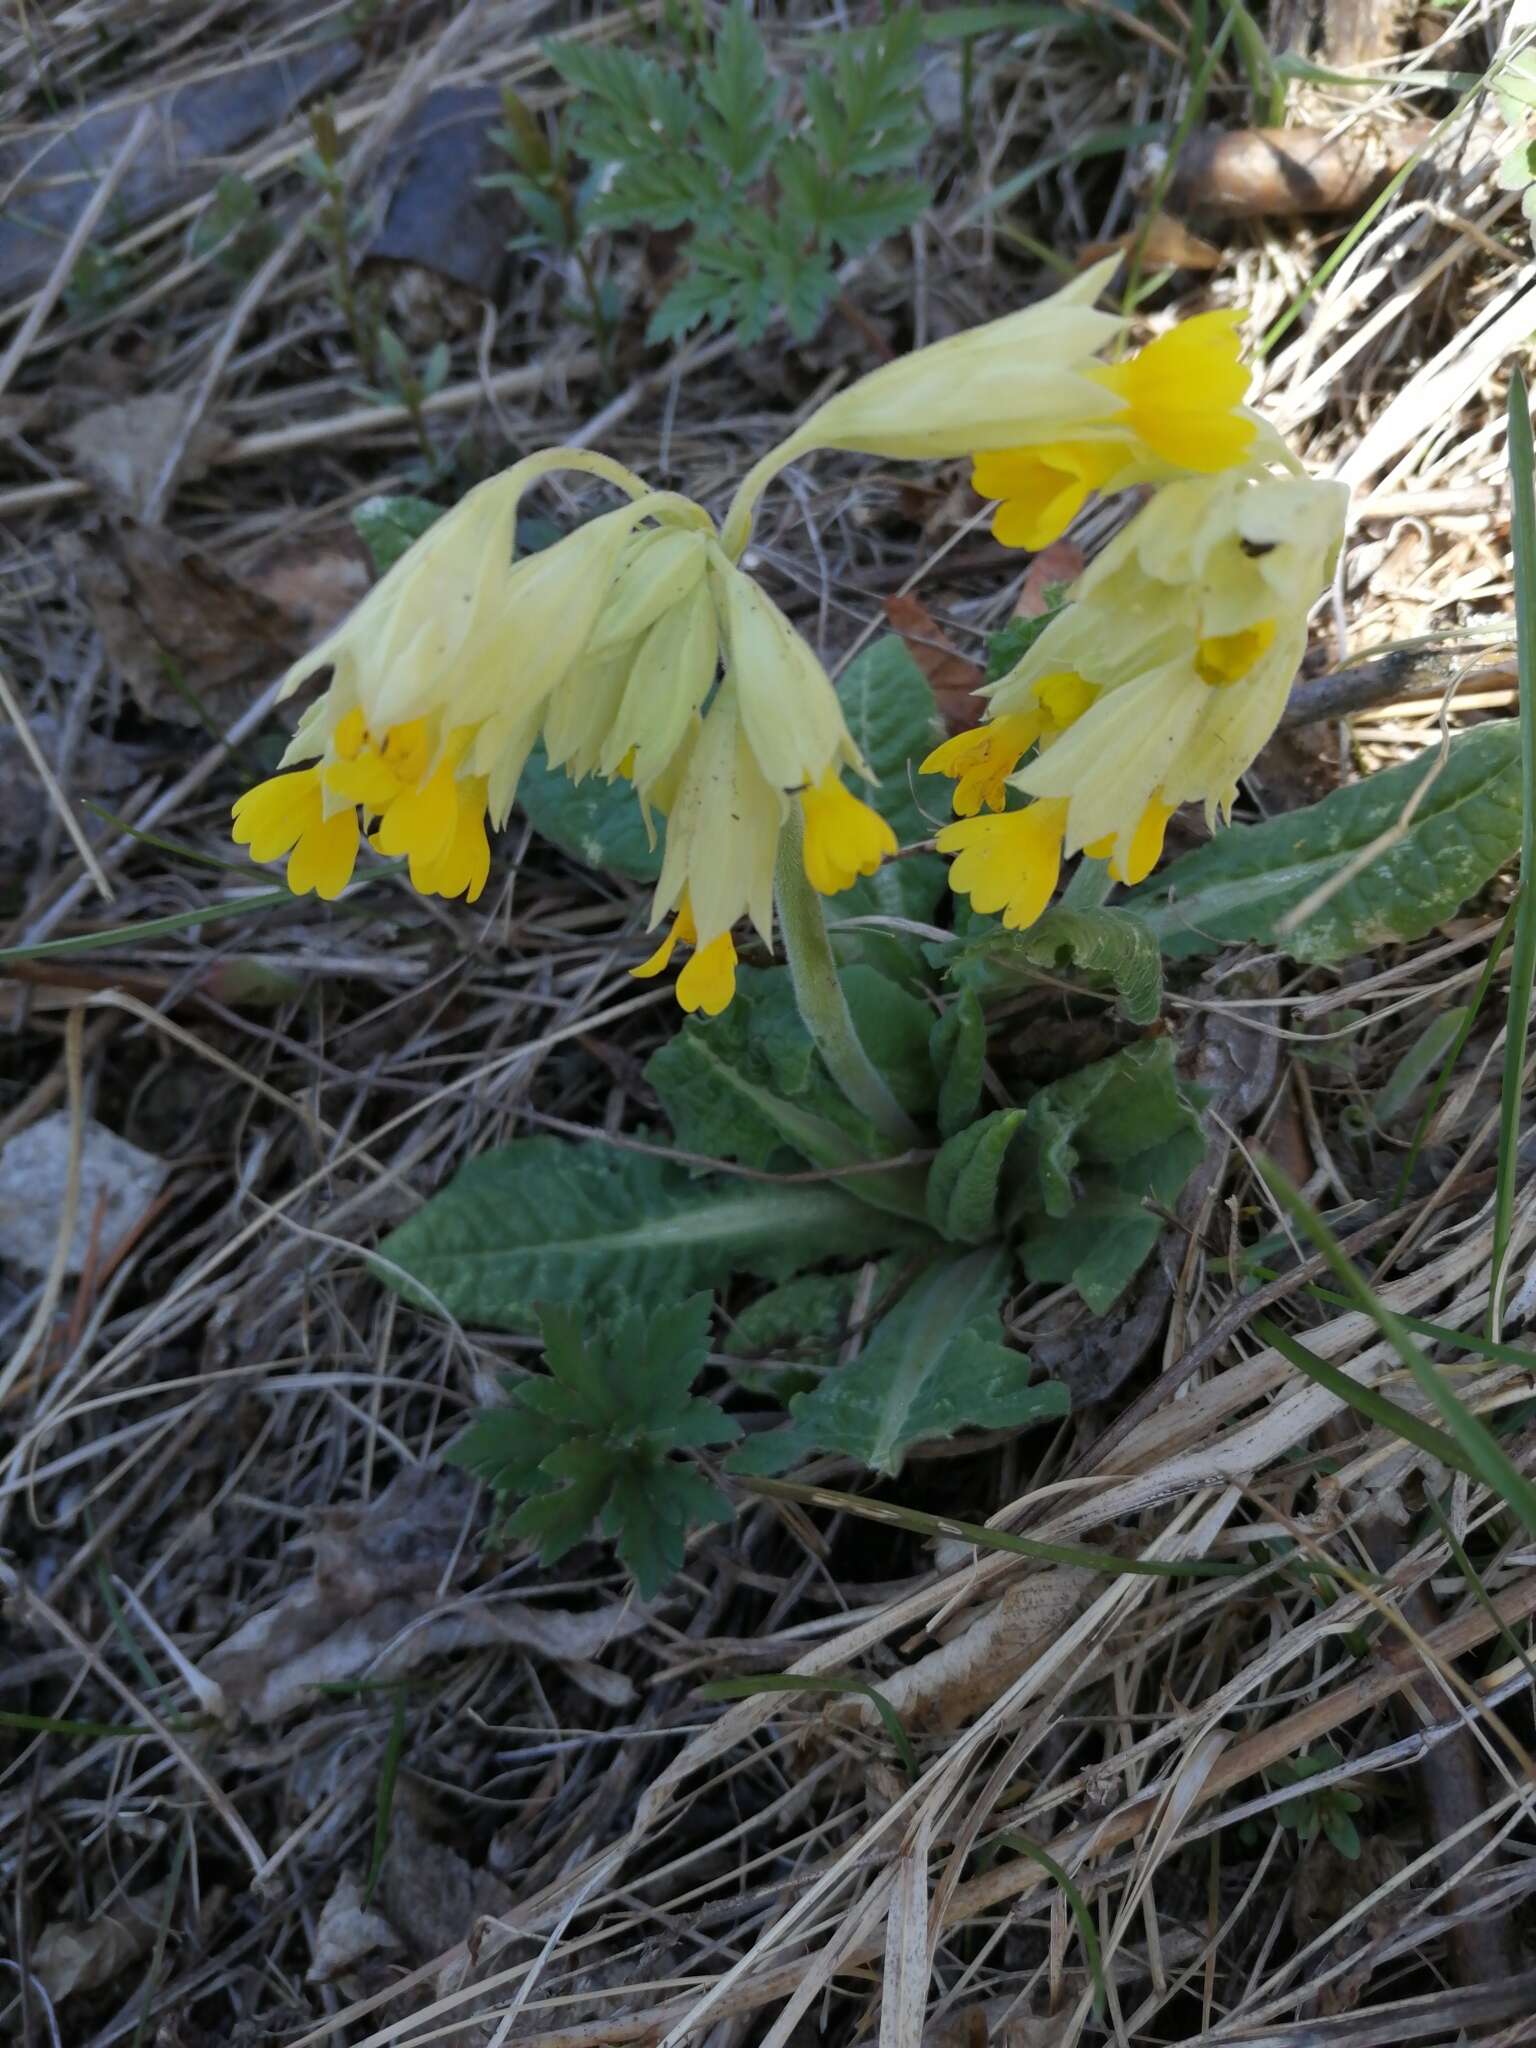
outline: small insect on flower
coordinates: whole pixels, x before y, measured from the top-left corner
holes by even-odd
[[[406,859],[412,885],[424,893],[476,900],[490,872],[486,827],[504,824],[529,752],[583,661],[608,606],[622,595],[633,638],[647,628],[645,578],[637,595],[623,577],[638,561],[652,565],[672,598],[678,555],[645,554],[642,543],[693,538],[666,529],[635,535],[644,521],[708,524],[706,514],[669,494],[644,494],[537,554],[513,561],[517,510],[522,493],[535,478],[568,462],[568,450],[530,457],[472,491],[423,535],[336,630],[289,671],[280,695],[289,696],[319,670],[331,667],[332,681],[300,718],[278,774],[246,793],[234,806],[234,838],[261,861],[288,856],[288,884],[331,898],[346,888],[365,834],[379,853]],[[573,721],[568,751],[596,758],[607,731],[590,734],[579,717]]]
[[[1031,734],[1039,749],[1023,768],[1004,776],[1006,786],[1034,801],[990,820],[968,814],[938,835],[938,850],[956,855],[950,884],[1017,927],[1038,918],[1055,887],[1062,857],[1081,851],[1109,861],[1112,878],[1135,884],[1155,867],[1170,816],[1184,802],[1203,802],[1210,825],[1230,810],[1240,777],[1275,728],[1305,648],[1307,616],[1332,571],[1343,535],[1348,490],[1338,483],[1228,475],[1166,484],[1105,549],[1017,667],[987,690],[994,716],[974,734],[957,736],[926,763],[960,777],[956,809],[984,776],[986,801],[997,793],[999,765]]]

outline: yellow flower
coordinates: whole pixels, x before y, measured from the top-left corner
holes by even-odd
[[[976,455],[972,482],[979,495],[1000,501],[991,530],[1003,544],[1039,550],[1064,533],[1091,493],[1174,476],[1181,472],[1214,473],[1240,465],[1254,453],[1260,423],[1242,407],[1249,375],[1240,362],[1239,313],[1215,310],[1181,323],[1122,364],[1097,368],[1088,374],[1121,403],[1110,420],[1092,422],[1088,430]]]
[[[234,843],[249,847],[253,859],[264,862],[288,855],[287,880],[295,895],[313,890],[327,901],[339,896],[352,876],[359,839],[356,814],[350,807],[326,819],[319,770],[313,769],[274,776],[248,790],[234,805]]]
[[[710,577],[716,596],[727,679],[733,687],[743,735],[764,780],[784,795],[820,785],[826,773],[840,763],[868,773],[849,732],[834,687],[814,652],[765,592],[712,544],[710,550]]]
[[[991,689],[991,702],[1001,711],[1023,710],[1067,663],[1099,692],[1070,728],[1012,778],[1012,786],[1033,798],[1059,800],[1069,807],[1064,849],[1110,855],[1125,880],[1147,873],[1157,856],[1168,813],[1186,802],[1202,801],[1210,824],[1233,803],[1239,778],[1275,728],[1305,648],[1308,613],[1330,576],[1342,537],[1348,491],[1337,483],[1224,476],[1175,482],[1158,491],[1080,579],[1073,603],[1049,625],[1018,667]]]
[[[871,807],[852,795],[843,785],[835,770],[829,770],[815,789],[803,792],[800,798],[804,822],[804,867],[807,877],[820,893],[832,896],[850,887],[859,876],[875,874],[883,859],[897,851],[897,838],[889,823]]]
[[[341,887],[350,873],[360,836],[358,813],[380,852],[406,858],[413,885],[426,893],[477,898],[489,873],[486,823],[503,824],[541,724],[561,741],[556,757],[584,773],[600,759],[627,680],[619,662],[647,643],[656,621],[702,585],[706,563],[697,529],[710,523],[700,509],[670,494],[652,493],[604,458],[554,449],[529,458],[471,492],[410,548],[339,628],[292,668],[282,684],[285,697],[321,668],[332,669],[331,683],[302,715],[281,765],[316,764],[252,792],[237,807],[237,839],[253,848],[295,849],[288,870],[293,886]],[[536,555],[514,561],[517,508],[523,492],[539,475],[561,466],[593,469],[639,495]]]
[[[941,774],[956,781],[952,802],[955,814],[962,818],[975,816],[984,806],[993,811],[1005,810],[1007,779],[1023,756],[1038,740],[1047,721],[1043,709],[1003,715],[972,729],[957,733],[930,752],[920,764],[920,772]]]
[[[939,852],[955,856],[949,871],[950,888],[969,897],[974,909],[983,913],[1001,912],[1005,926],[1020,930],[1035,922],[1047,907],[1059,879],[1067,814],[1066,802],[1038,802],[1000,816],[970,818],[942,829],[935,840]]]
[[[666,970],[679,943],[693,949],[677,980],[676,995],[681,1007],[689,1013],[699,1010],[712,1017],[727,1008],[735,993],[736,950],[729,931],[720,933],[704,947],[699,947],[692,914],[685,895],[679,904],[671,926],[659,947],[645,962],[629,971],[637,978],[649,978]]]
[[[773,877],[779,835],[789,798],[765,778],[746,733],[736,687],[728,675],[687,746],[667,820],[662,868],[653,899],[652,926],[686,898],[702,951],[746,915],[766,942],[772,943]]]

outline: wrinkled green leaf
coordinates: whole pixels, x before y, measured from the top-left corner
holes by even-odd
[[[1030,1384],[1030,1360],[1003,1344],[999,1310],[1008,1288],[1009,1260],[999,1247],[948,1260],[929,1269],[884,1318],[857,1359],[828,1373],[813,1391],[794,1397],[790,1427],[747,1440],[729,1460],[730,1469],[753,1474],[775,1474],[818,1449],[843,1451],[875,1470],[895,1475],[913,1444],[953,1436],[965,1428],[1015,1428],[1068,1412],[1067,1390],[1057,1383]]]
[[[550,769],[540,744],[531,753],[518,787],[517,801],[538,833],[584,865],[652,883],[660,874],[662,855],[660,838],[653,847],[647,836],[640,808],[631,785],[622,779],[610,782],[594,775],[577,784],[568,780],[563,770]]]
[[[939,1082],[937,1119],[941,1136],[954,1137],[975,1117],[982,1095],[987,1036],[985,1018],[980,999],[970,987],[962,987],[953,1001],[935,1021],[930,1032],[930,1057]]]
[[[927,1191],[928,1217],[934,1228],[951,1242],[979,1244],[998,1234],[1001,1179],[1005,1158],[1027,1112],[1017,1108],[996,1111],[977,1121],[947,1140],[930,1167]]]
[[[1103,1314],[1131,1280],[1155,1244],[1163,1225],[1144,1205],[1148,1196],[1164,1206],[1172,1204],[1204,1152],[1199,1116],[1179,1092],[1170,1041],[1156,1040],[1135,1045],[1038,1092],[1028,1104],[1017,1153],[1023,1178],[1019,1210],[1024,1268],[1032,1281],[1073,1284],[1094,1314]]]
[[[839,1273],[800,1275],[768,1291],[738,1314],[722,1348],[729,1356],[746,1358],[782,1351],[804,1354],[828,1354],[844,1341],[862,1279],[862,1268]],[[871,1299],[878,1302],[889,1284],[889,1267],[883,1266]]]
[[[1238,940],[1280,946],[1298,960],[1324,963],[1423,936],[1452,915],[1512,857],[1521,843],[1520,737],[1517,721],[1496,721],[1457,734],[1437,775],[1438,749],[1327,796],[1314,805],[1253,826],[1233,826],[1168,867],[1130,899],[1168,955],[1182,957]],[[1325,883],[1341,876],[1359,853],[1395,825],[1427,774],[1436,778],[1402,837],[1375,856],[1295,929],[1283,935],[1281,922]]]
[[[739,970],[735,999],[716,1019],[693,1018],[652,1056],[646,1071],[684,1150],[773,1171],[805,1165],[847,1167],[889,1156],[894,1147],[845,1097],[829,1075],[801,1019],[787,968]],[[926,1057],[927,1007],[865,966],[845,969],[842,978],[862,1041],[903,1105],[920,1111],[931,1105],[933,1084]],[[846,1190],[861,1200],[917,1219],[923,1215],[921,1177],[915,1168],[849,1178]]]
[[[1081,909],[1060,905],[1051,908],[1029,929],[1015,932],[995,921],[954,941],[929,944],[925,950],[930,961],[982,995],[998,995],[1038,983],[1045,973],[1056,979],[1069,972],[1083,976],[1091,987],[1113,989],[1119,1010],[1131,1023],[1146,1024],[1155,1021],[1161,1007],[1162,973],[1158,944],[1145,918],[1126,910],[1102,908]]]
[[[440,1303],[462,1322],[523,1332],[533,1327],[535,1301],[579,1302],[591,1318],[615,1317],[634,1304],[663,1304],[744,1271],[775,1280],[830,1258],[862,1255],[927,1238],[923,1230],[872,1209],[830,1186],[785,1185],[693,1175],[670,1162],[593,1141],[580,1145],[539,1136],[517,1141],[470,1160],[445,1187],[380,1245],[379,1277],[421,1307]]]

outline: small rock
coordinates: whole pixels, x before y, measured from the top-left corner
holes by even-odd
[[[53,1259],[67,1193],[72,1119],[69,1113],[58,1110],[15,1134],[0,1151],[0,1257],[31,1273],[46,1273]],[[99,1253],[116,1245],[139,1219],[162,1186],[168,1170],[164,1161],[132,1145],[96,1121],[87,1120],[82,1136],[78,1200],[65,1268],[67,1277],[77,1277],[83,1270],[94,1240]]]

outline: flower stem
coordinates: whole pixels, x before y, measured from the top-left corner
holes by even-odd
[[[799,1012],[830,1074],[851,1104],[900,1150],[922,1145],[922,1133],[901,1108],[858,1037],[837,972],[820,898],[805,875],[803,861],[803,823],[798,804],[792,803],[779,842],[775,889],[781,931]]]

